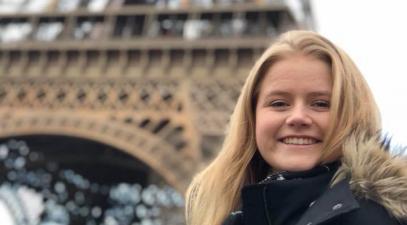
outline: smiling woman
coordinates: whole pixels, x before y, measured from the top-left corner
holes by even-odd
[[[381,125],[378,110],[372,94],[364,78],[347,54],[323,37],[313,32],[305,31],[291,31],[284,34],[271,46],[267,49],[254,65],[246,81],[232,116],[223,147],[212,163],[194,178],[187,193],[186,217],[188,225],[300,225],[319,224],[329,225],[384,224],[391,225],[406,224],[407,214],[407,160],[401,156],[392,156],[388,151],[387,141],[380,138]]]

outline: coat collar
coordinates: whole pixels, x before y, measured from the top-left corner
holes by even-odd
[[[329,183],[338,167],[338,162],[327,165],[314,168],[308,171],[298,172],[288,172],[284,173],[284,179],[280,180],[265,179],[268,181],[244,187],[242,191],[242,198],[245,224],[292,224],[300,219],[304,211],[307,210],[304,206],[308,206],[308,204],[316,199],[329,188]]]
[[[326,189],[309,207],[299,219],[296,225],[317,225],[337,216],[347,213],[360,208],[358,201],[355,198],[349,186],[349,179],[344,179],[332,186]],[[243,192],[243,210],[245,214],[244,218],[245,224],[272,224],[265,215],[267,215],[266,203],[267,199],[267,188],[271,185],[263,184],[258,185],[252,185],[245,188]]]

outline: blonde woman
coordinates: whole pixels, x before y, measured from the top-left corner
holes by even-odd
[[[232,116],[222,149],[212,163],[194,178],[187,193],[186,217],[188,225],[318,225],[356,225],[367,224],[387,225],[406,224],[407,214],[407,160],[401,155],[391,156],[379,133],[381,128],[379,112],[367,83],[348,55],[325,38],[313,32],[305,31],[291,31],[284,34],[264,52],[254,65],[244,85]]]

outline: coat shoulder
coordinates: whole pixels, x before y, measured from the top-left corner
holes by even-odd
[[[373,224],[371,225],[377,224],[400,225],[401,225],[400,221],[393,216],[395,215],[390,214],[386,208],[382,205],[376,202],[369,199],[367,199],[361,198],[363,199],[358,199],[359,205],[360,203],[360,208],[353,216],[354,221],[357,222],[354,224]]]
[[[344,156],[342,160],[342,164],[337,173],[336,177],[350,177],[350,187],[355,196],[360,199],[370,200],[385,208],[389,214],[400,220],[407,218],[407,156],[401,149],[398,154],[392,154],[382,145],[375,139],[371,139],[366,141],[360,142],[355,141],[344,148]]]
[[[241,211],[235,211],[237,212],[232,212],[225,220],[222,225],[243,225],[243,212]]]
[[[332,221],[330,221],[326,224],[333,225],[357,225],[361,224],[378,225],[384,225],[382,224],[391,225],[407,225],[405,221],[396,218],[387,211],[386,208],[374,201],[367,199],[357,199],[360,206],[358,209],[348,213],[336,218]]]

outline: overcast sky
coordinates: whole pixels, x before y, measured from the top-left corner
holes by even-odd
[[[397,0],[376,1],[366,0],[312,0],[317,32],[318,31],[343,49],[350,55],[364,75],[368,82],[374,94],[381,111],[384,130],[393,136],[393,141],[398,144],[407,145],[407,32],[406,28],[407,20],[407,1]]]

